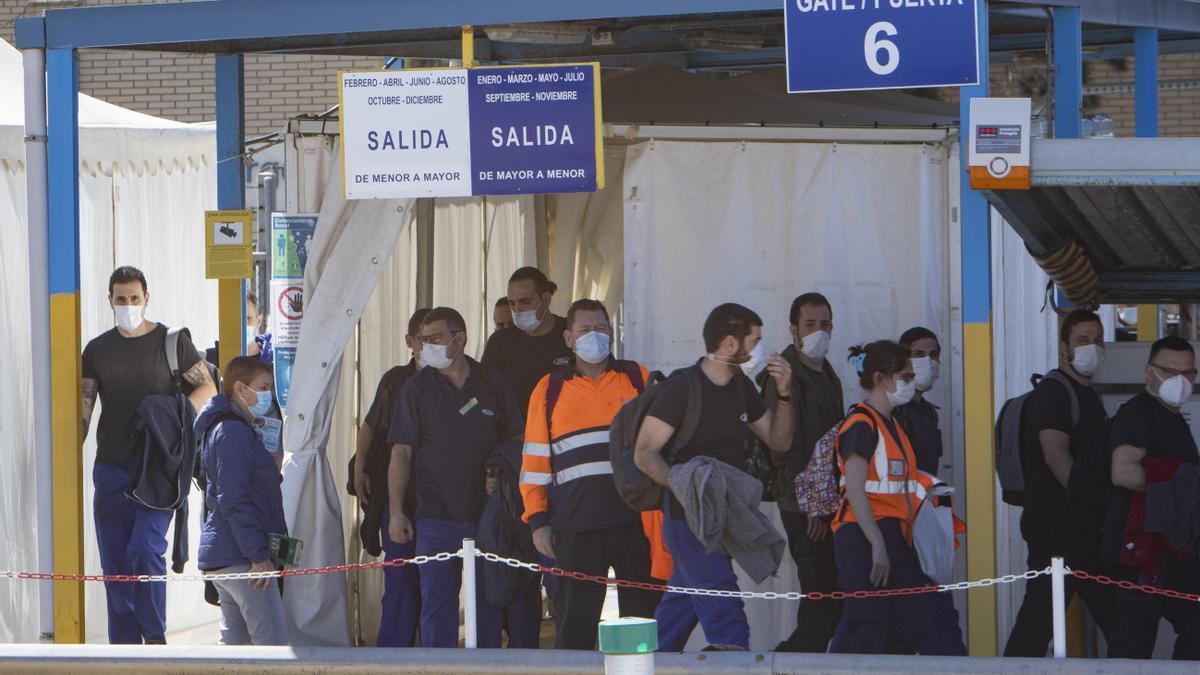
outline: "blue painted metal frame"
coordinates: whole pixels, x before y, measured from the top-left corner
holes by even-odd
[[[518,2],[498,2],[494,0],[404,0],[358,0],[333,4],[323,0],[212,0],[203,2],[73,8],[46,12],[44,37],[46,46],[72,45],[79,48],[125,46],[240,40],[267,41],[286,36],[325,36],[330,46],[353,44],[355,35],[412,29],[445,28],[458,26],[594,19],[622,16],[642,17],[782,10],[781,0],[608,0],[604,2],[565,2],[561,0],[522,0]],[[25,42],[36,38],[36,28],[21,28],[18,47],[36,46]],[[269,48],[269,43],[254,48]]]
[[[1159,31],[1154,28],[1137,28],[1134,35],[1135,71],[1135,132],[1137,137],[1156,137],[1158,133],[1158,122],[1159,104],[1158,79]]]
[[[243,156],[245,151],[245,130],[244,57],[240,54],[218,55],[215,60],[217,169],[217,198],[218,210],[237,210],[245,208],[245,181]],[[239,301],[241,316],[239,327],[246,325],[245,303]],[[240,296],[244,299],[246,291],[246,281],[242,279]],[[245,354],[244,346],[237,354]]]
[[[1081,15],[1079,7],[1057,7],[1052,10],[1053,27],[1054,79],[1054,138],[1078,138],[1081,133],[1082,99],[1082,32]]]
[[[992,298],[991,288],[990,213],[988,203],[981,192],[972,189],[970,185],[968,156],[970,121],[970,99],[989,96],[988,68],[989,56],[987,50],[980,50],[980,64],[981,82],[977,85],[960,87],[960,163],[961,167],[960,198],[962,243],[964,323],[986,323],[990,321]],[[989,29],[986,0],[976,0],[982,5],[979,9],[979,33],[985,41]]]
[[[49,186],[52,192],[48,201],[48,227],[50,294],[77,294],[80,285],[79,218],[80,191],[79,186],[78,81],[78,64],[75,50],[70,48],[47,50],[47,109],[48,131],[47,165]]]

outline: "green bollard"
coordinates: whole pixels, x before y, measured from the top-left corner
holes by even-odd
[[[598,629],[600,652],[604,654],[606,675],[654,675],[654,653],[658,648],[657,625],[655,620],[635,617],[627,617],[600,622]]]

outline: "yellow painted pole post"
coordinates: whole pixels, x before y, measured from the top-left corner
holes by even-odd
[[[474,33],[473,26],[466,25],[462,27],[462,57],[463,67],[470,68],[476,66],[474,47]]]
[[[978,22],[977,29],[979,49],[979,84],[960,87],[960,211],[962,239],[964,402],[967,544],[967,576],[971,580],[997,577],[995,468],[994,445],[994,392],[991,292],[990,208],[983,196],[970,187],[967,156],[969,145],[970,103],[972,98],[988,96],[989,51],[988,0],[976,0]],[[995,587],[971,589],[967,598],[968,649],[971,656],[994,656],[998,654],[997,608]]]
[[[54,573],[75,574],[84,572],[83,529],[82,382],[80,301],[78,103],[78,66],[74,48],[47,49],[48,171],[48,227],[50,290],[51,423]],[[56,643],[81,643],[85,641],[84,587],[80,581],[55,581],[54,586],[54,630]]]
[[[1159,309],[1158,305],[1150,304],[1137,305],[1137,342],[1155,342],[1159,337],[1158,333],[1159,323]]]
[[[244,354],[245,326],[245,303],[242,280],[234,279],[219,279],[218,284],[219,355],[219,368],[224,373],[230,360]]]

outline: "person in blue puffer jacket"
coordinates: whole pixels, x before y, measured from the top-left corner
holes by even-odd
[[[271,366],[253,357],[236,357],[227,365],[222,393],[212,398],[199,414],[193,429],[202,442],[201,457],[207,480],[205,497],[208,513],[202,528],[198,559],[200,570],[206,573],[264,572],[276,569],[268,543],[268,533],[288,534],[282,505],[281,476],[275,462],[253,430],[253,419],[266,415],[273,403],[273,379]],[[244,580],[215,580],[222,613],[219,644],[287,645],[288,631],[276,578]]]

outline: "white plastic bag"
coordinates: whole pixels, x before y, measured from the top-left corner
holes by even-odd
[[[953,579],[954,550],[954,522],[951,507],[935,505],[935,496],[931,495],[921,503],[913,524],[913,542],[923,571],[931,580],[938,584],[950,583]]]

